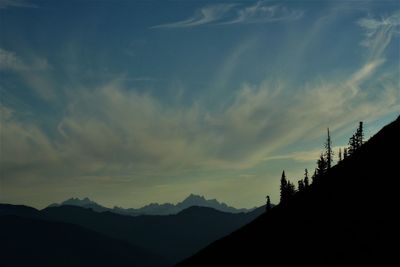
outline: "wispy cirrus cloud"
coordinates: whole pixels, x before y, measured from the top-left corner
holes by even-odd
[[[400,10],[397,10],[390,15],[384,16],[379,17],[381,18],[376,18],[372,16],[358,20],[357,24],[364,29],[365,38],[360,44],[370,49],[370,59],[374,60],[381,57],[387,46],[395,35],[400,35]]]
[[[0,0],[0,9],[15,8],[37,8],[38,6],[25,0]]]
[[[119,80],[99,88],[70,92],[67,98],[68,106],[63,117],[58,122],[56,134],[49,135],[36,124],[19,120],[17,114],[4,107],[1,123],[3,145],[1,153],[8,158],[1,158],[2,173],[6,177],[23,177],[27,175],[40,177],[65,175],[73,177],[86,176],[125,176],[129,179],[152,176],[179,175],[187,171],[210,171],[222,169],[246,169],[275,156],[281,150],[300,140],[312,139],[323,135],[328,121],[332,131],[340,130],[358,120],[373,119],[388,113],[400,111],[399,102],[400,97],[394,75],[378,76],[380,94],[378,98],[370,99],[366,91],[375,90],[374,87],[362,87],[363,82],[376,74],[375,69],[368,70],[365,75],[358,75],[364,66],[350,74],[346,80],[338,81],[333,77],[331,81],[321,82],[303,88],[296,94],[286,95],[290,89],[286,83],[276,84],[266,81],[258,85],[243,85],[229,105],[212,112],[203,108],[197,102],[190,106],[173,105],[168,107],[155,97],[125,89]],[[317,153],[295,153],[285,157],[308,160]],[[359,76],[354,83],[354,76]]]
[[[129,178],[154,176],[175,175],[190,170],[208,171],[231,168],[244,170],[267,160],[289,158],[297,160],[311,160],[319,150],[282,154],[281,151],[299,140],[312,139],[323,135],[328,123],[332,131],[338,131],[351,125],[357,120],[374,119],[389,113],[400,111],[397,73],[381,73],[377,71],[384,62],[383,54],[393,34],[390,26],[388,31],[384,31],[386,35],[377,34],[367,35],[370,41],[380,47],[379,52],[339,80],[335,77],[327,77],[323,80],[311,81],[295,91],[286,82],[274,83],[267,80],[259,84],[244,84],[237,91],[232,101],[217,110],[211,111],[206,109],[207,103],[194,103],[190,105],[166,105],[156,97],[124,88],[123,77],[97,88],[86,88],[66,93],[67,108],[55,127],[58,131],[50,135],[35,123],[19,120],[17,114],[6,107],[2,108],[1,124],[3,145],[2,153],[8,157],[0,159],[3,174],[8,177],[24,177],[28,174],[37,177],[60,175],[75,177],[88,175],[98,177],[125,176]],[[26,64],[13,53],[1,49],[5,63],[3,67],[17,69]],[[386,28],[386,24],[376,20],[360,20],[359,24],[365,29]],[[365,83],[373,78],[373,85]]]
[[[287,7],[280,5],[269,5],[268,2],[258,2],[254,5],[245,7],[237,10],[237,16],[233,19],[221,23],[224,24],[233,24],[242,23],[246,24],[265,23],[281,21],[289,21],[296,20],[302,17],[304,13],[302,10],[291,9]]]
[[[217,5],[212,5],[204,7],[196,11],[194,15],[186,20],[154,26],[151,28],[180,28],[193,27],[213,23],[217,21],[222,20],[227,14],[230,11],[237,5],[235,4],[215,4]]]
[[[50,76],[50,71],[54,68],[50,64],[47,59],[33,54],[31,54],[27,57],[19,56],[16,52],[0,48],[0,72],[12,72],[18,74],[22,81],[26,84],[27,88],[31,88],[41,98],[45,100],[51,100],[55,98],[54,89],[54,84],[52,84]]]
[[[30,71],[47,70],[51,68],[50,64],[48,63],[47,59],[39,57],[33,56],[29,61],[18,56],[16,52],[7,50],[0,48],[0,70],[19,71]]]
[[[16,71],[26,69],[26,66],[24,62],[18,57],[17,56],[15,52],[5,50],[1,48],[0,49],[0,70],[12,70]]]
[[[199,26],[209,24],[218,25],[241,24],[246,24],[267,23],[281,21],[290,21],[298,19],[302,17],[304,13],[302,10],[296,10],[280,5],[272,5],[265,1],[260,1],[251,5],[237,4],[217,4],[204,7],[197,10],[193,16],[185,20],[153,26],[152,28],[183,28]]]

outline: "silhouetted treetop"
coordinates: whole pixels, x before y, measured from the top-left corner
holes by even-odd
[[[272,205],[270,200],[270,196],[269,195],[265,198],[267,199],[266,202],[266,211],[270,211],[272,209]]]

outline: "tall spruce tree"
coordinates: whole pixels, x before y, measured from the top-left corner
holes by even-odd
[[[298,191],[300,192],[304,190],[305,189],[305,185],[303,180],[299,180],[298,183]]]
[[[291,197],[294,196],[296,192],[296,190],[295,186],[292,182],[288,181],[287,188],[287,199],[293,198]]]
[[[314,183],[317,179],[317,168],[315,168],[314,172],[311,178],[312,178],[312,183]]]
[[[327,169],[330,169],[332,165],[333,157],[332,144],[330,135],[330,131],[328,127],[327,130],[327,139],[324,146],[325,148],[325,160]]]
[[[339,148],[338,159],[339,162],[343,161],[342,160],[342,152],[341,148]]]
[[[321,153],[320,157],[317,162],[316,177],[316,178],[326,172],[328,168],[328,164],[323,154]]]
[[[285,171],[283,170],[280,182],[280,201],[281,203],[286,201],[287,197],[287,194],[288,182],[286,178]]]
[[[357,149],[358,148],[357,139],[356,135],[354,133],[351,138],[350,136],[349,142],[349,146],[347,152],[348,156],[352,155]]]
[[[363,126],[363,122],[361,122],[363,121],[359,122],[359,126],[357,130],[355,135],[356,137],[357,148],[358,148],[363,145],[364,140],[362,139],[364,139]]]
[[[304,178],[304,186],[305,188],[309,187],[309,182],[308,171],[309,170],[305,169]]]
[[[271,200],[270,202],[270,197],[268,194],[266,198],[267,199],[266,202],[266,211],[270,211],[272,209]]]

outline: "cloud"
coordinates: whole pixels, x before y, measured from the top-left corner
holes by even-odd
[[[290,21],[299,19],[303,16],[304,12],[300,10],[293,10],[281,5],[270,5],[266,2],[261,1],[251,6],[245,7],[237,11],[237,17],[229,21],[224,22],[221,24],[232,24],[243,23],[247,24],[262,23],[267,23],[281,21]]]
[[[13,71],[23,70],[27,68],[26,66],[21,59],[17,57],[15,52],[8,51],[1,48],[0,49],[0,70],[15,70]]]
[[[29,61],[25,60],[18,56],[15,52],[7,50],[0,48],[0,70],[15,71],[41,71],[50,69],[51,67],[47,60],[43,58],[32,56]]]
[[[300,19],[303,15],[303,11],[299,10],[293,10],[280,5],[271,5],[265,1],[259,1],[252,5],[247,5],[245,6],[237,4],[219,4],[207,6],[197,10],[193,16],[185,20],[181,21],[154,26],[151,28],[183,28],[199,26],[209,24],[217,25],[240,24],[245,24],[266,23],[282,21],[290,21]]]
[[[62,176],[75,177],[89,176],[98,177],[119,177],[123,179],[143,179],[150,176],[154,178],[147,183],[156,183],[158,179],[188,173],[210,171],[225,169],[245,169],[254,166],[279,153],[283,149],[300,140],[312,140],[324,134],[327,126],[333,131],[343,129],[358,120],[372,120],[386,114],[399,111],[399,94],[395,75],[377,76],[379,95],[373,99],[367,97],[376,87],[363,87],[363,79],[368,79],[376,73],[370,66],[363,66],[338,83],[334,77],[329,81],[311,83],[295,92],[283,82],[279,83],[264,82],[258,85],[244,84],[231,103],[212,112],[206,109],[205,103],[194,103],[190,106],[184,105],[166,105],[160,100],[151,95],[124,88],[123,83],[117,80],[98,88],[70,91],[66,99],[68,106],[57,126],[57,132],[50,134],[34,123],[18,119],[18,114],[6,108],[1,118],[2,155],[8,155],[0,159],[0,163],[3,176],[8,178],[29,176],[44,177],[58,177]],[[301,153],[297,158],[305,156]],[[357,82],[351,82],[356,77]]]
[[[390,42],[394,35],[400,35],[400,10],[395,11],[390,16],[381,17],[378,19],[371,16],[367,18],[363,18],[357,21],[358,25],[364,29],[364,33],[365,37],[361,44],[366,47],[370,49],[370,59],[374,60],[381,57],[387,46]]]
[[[32,3],[29,3],[29,1],[21,0],[0,0],[0,9],[15,8],[37,8],[38,6]]]
[[[319,157],[319,156],[323,150],[322,146],[320,149],[316,149],[300,151],[295,151],[287,154],[275,155],[270,156],[265,158],[264,160],[266,161],[275,160],[285,160],[287,159],[296,161],[301,162],[315,162]],[[335,152],[333,160],[337,159],[337,151],[342,150],[342,154],[344,148],[347,148],[347,146],[336,146],[331,149]]]
[[[207,6],[200,9],[196,11],[196,12],[192,17],[182,21],[154,26],[153,28],[181,28],[198,26],[211,23],[217,21],[221,20],[232,8],[236,6],[235,4],[217,4],[215,5]]]
[[[21,79],[28,87],[35,91],[38,96],[43,99],[49,101],[55,99],[55,95],[53,90],[54,86],[50,77],[49,71],[53,69],[46,59],[35,55],[31,55],[27,58],[23,58],[19,56],[14,52],[10,51],[0,48],[0,71],[9,71],[14,72],[20,75]]]

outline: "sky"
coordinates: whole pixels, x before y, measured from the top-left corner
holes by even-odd
[[[191,193],[220,200],[236,207],[252,207],[264,204],[266,195],[270,195],[273,203],[279,202],[279,180],[283,168],[290,180],[296,182],[303,177],[305,167],[312,172],[323,145],[329,126],[337,158],[337,149],[346,145],[360,121],[364,121],[367,139],[400,114],[400,1],[260,1],[144,0],[132,1],[80,0],[56,1],[0,0],[0,202],[27,205],[39,208],[73,197],[88,197],[105,206],[139,207],[152,202],[178,202]]]

